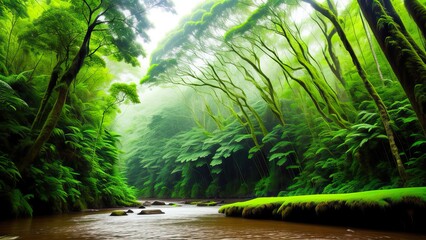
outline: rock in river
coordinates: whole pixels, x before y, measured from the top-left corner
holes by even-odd
[[[141,215],[154,214],[164,214],[164,212],[163,212],[159,209],[150,209],[148,210],[143,210],[137,215]]]
[[[120,210],[115,210],[109,215],[112,216],[124,216],[128,214],[124,211]]]
[[[166,205],[166,203],[161,201],[155,201],[151,204],[154,205]]]

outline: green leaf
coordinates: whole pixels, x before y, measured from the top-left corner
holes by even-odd
[[[222,160],[220,159],[214,159],[210,162],[210,166],[214,166],[212,167],[219,165],[223,164],[222,163]]]
[[[426,140],[419,140],[415,142],[411,145],[410,149],[413,148],[421,146],[425,144],[426,144]]]
[[[290,165],[285,168],[287,169],[298,169],[301,167],[298,165]]]
[[[222,168],[221,168],[217,166],[216,166],[212,168],[211,171],[212,174],[220,174],[222,172]]]
[[[269,161],[273,161],[273,160],[281,158],[287,154],[284,153],[274,153],[271,157],[270,155]]]
[[[283,158],[281,158],[276,164],[279,166],[281,166],[287,162],[287,158],[285,157]]]
[[[280,149],[282,149],[287,147],[291,147],[292,143],[293,142],[287,141],[281,141],[277,143],[276,143],[272,149],[271,148],[270,152],[274,152]]]

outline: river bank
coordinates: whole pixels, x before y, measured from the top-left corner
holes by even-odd
[[[139,208],[130,208],[134,213],[119,217],[109,216],[113,209],[105,209],[97,211],[66,214],[0,221],[0,238],[30,240],[46,240],[83,239],[87,240],[122,239],[130,240],[145,239],[223,239],[304,239],[367,239],[424,240],[426,235],[419,234],[372,230],[353,228],[307,224],[267,220],[261,220],[238,218],[230,218],[218,213],[219,206],[209,207],[197,207],[193,205],[184,205],[177,207],[167,205],[147,207],[149,209],[161,209],[165,214],[151,215],[138,215]]]
[[[288,222],[297,222],[321,224],[358,227],[365,228],[412,232],[426,233],[426,187],[418,187],[416,188],[405,188],[384,190],[380,190],[343,194],[323,194],[299,196],[257,198],[252,200],[225,205],[220,208],[219,212],[231,217],[239,217],[255,219],[269,219],[282,220]]]

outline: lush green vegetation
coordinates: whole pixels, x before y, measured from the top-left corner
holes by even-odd
[[[426,145],[424,117],[425,73],[425,40],[421,31],[424,21],[420,16],[426,1],[364,1],[326,1],[296,0],[242,1],[224,0],[204,2],[193,14],[182,21],[180,28],[170,34],[152,55],[150,68],[141,83],[151,86],[166,86],[181,92],[164,104],[157,106],[132,123],[126,142],[127,175],[130,184],[138,188],[140,196],[151,197],[195,198],[285,196],[324,193],[345,193],[368,190],[426,186]]]
[[[114,82],[114,77],[107,67],[106,61],[123,61],[132,65],[138,65],[137,57],[143,54],[142,48],[136,40],[140,38],[148,39],[146,32],[149,26],[144,9],[154,1],[148,1],[144,3],[124,1],[88,1],[84,0],[66,1],[57,0],[47,1],[14,0],[0,2],[0,101],[0,218],[53,213],[82,209],[134,204],[136,199],[134,189],[128,186],[119,166],[120,136],[112,131],[110,125],[117,114],[119,105],[123,103],[139,103],[139,98],[136,92],[136,84]],[[158,6],[168,8],[168,1],[162,1]]]
[[[140,42],[149,40],[147,10],[156,6],[172,12],[170,1],[82,0],[0,0],[0,68],[0,217],[8,217],[131,204],[135,202],[135,195],[144,197],[205,198],[282,196],[341,193],[370,190],[426,186],[426,61],[424,27],[425,0],[407,1],[373,0],[322,1],[306,0],[210,0],[203,3],[189,16],[183,19],[178,28],[167,36],[151,56],[151,64],[141,82],[157,96],[153,101],[129,107],[128,115],[118,115],[120,105],[140,102],[135,84],[117,82],[117,69],[140,65],[138,59],[145,55]]]

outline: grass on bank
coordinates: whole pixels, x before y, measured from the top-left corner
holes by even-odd
[[[426,217],[426,187],[416,187],[414,188],[404,188],[381,190],[377,190],[343,194],[323,194],[280,197],[263,197],[243,202],[239,202],[222,206],[218,211],[229,216],[264,219],[277,219],[287,221],[305,222],[338,225],[347,225],[376,228],[385,228],[414,231],[425,231]]]

